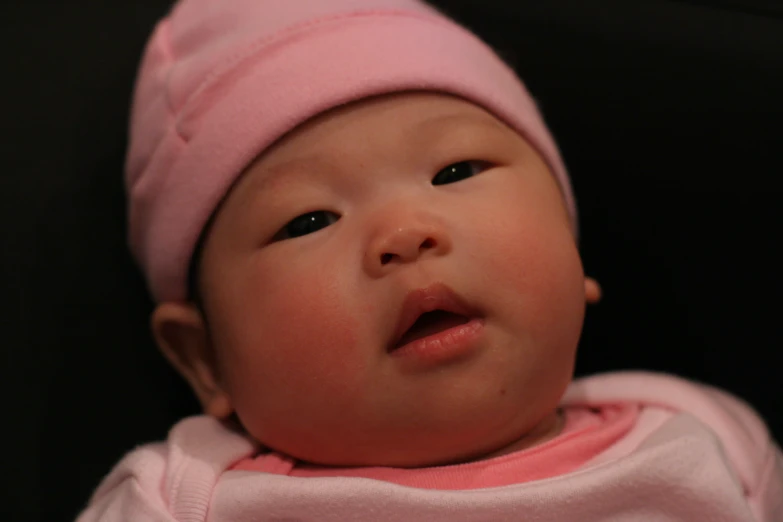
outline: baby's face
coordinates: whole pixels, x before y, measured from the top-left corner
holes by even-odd
[[[201,264],[201,289],[220,391],[251,435],[268,447],[309,462],[330,465],[424,466],[476,458],[513,443],[552,415],[571,376],[585,308],[584,274],[558,185],[537,153],[516,133],[477,106],[446,95],[403,94],[359,102],[320,117],[298,128],[252,164],[225,200],[206,239]],[[430,307],[443,310],[426,316],[409,328]]]

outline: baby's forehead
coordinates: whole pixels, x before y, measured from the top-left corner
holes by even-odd
[[[430,148],[445,140],[455,140],[460,136],[477,138],[486,134],[500,135],[504,133],[519,137],[517,133],[490,112],[473,103],[453,96],[434,93],[410,93],[378,97],[360,101],[325,112],[292,129],[250,163],[250,168],[263,168],[270,179],[279,176],[280,171],[294,171],[311,163],[331,164],[352,155],[360,156],[364,153],[396,153]]]

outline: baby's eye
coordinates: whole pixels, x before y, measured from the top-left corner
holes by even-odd
[[[448,166],[437,173],[432,181],[432,185],[442,185],[457,182],[473,176],[479,173],[487,168],[486,163],[475,161],[463,161]]]
[[[338,215],[332,212],[320,210],[301,215],[292,220],[282,229],[275,235],[275,240],[281,240],[294,238],[313,233],[334,223],[339,219]]]

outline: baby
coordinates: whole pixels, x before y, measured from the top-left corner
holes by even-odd
[[[510,69],[482,41],[418,0],[182,0],[154,31],[141,66],[133,108],[127,176],[131,246],[157,302],[151,324],[159,348],[190,384],[206,414],[178,422],[164,443],[142,446],[123,459],[96,490],[80,521],[436,520],[547,521],[645,520],[783,521],[783,457],[755,412],[738,399],[716,389],[664,375],[628,371],[571,381],[586,304],[600,300],[599,284],[584,275],[576,243],[576,210],[569,181],[556,147],[528,93]]]

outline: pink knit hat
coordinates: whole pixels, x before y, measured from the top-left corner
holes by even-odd
[[[129,200],[129,240],[132,251],[146,275],[153,297],[158,301],[187,299],[187,273],[197,240],[209,218],[234,181],[259,154],[286,133],[317,114],[350,101],[394,91],[425,90],[451,93],[480,105],[521,133],[542,155],[558,181],[576,227],[576,211],[570,183],[555,144],[524,85],[485,43],[429,6],[417,0],[183,0],[155,27],[141,64],[133,103],[126,177]]]

